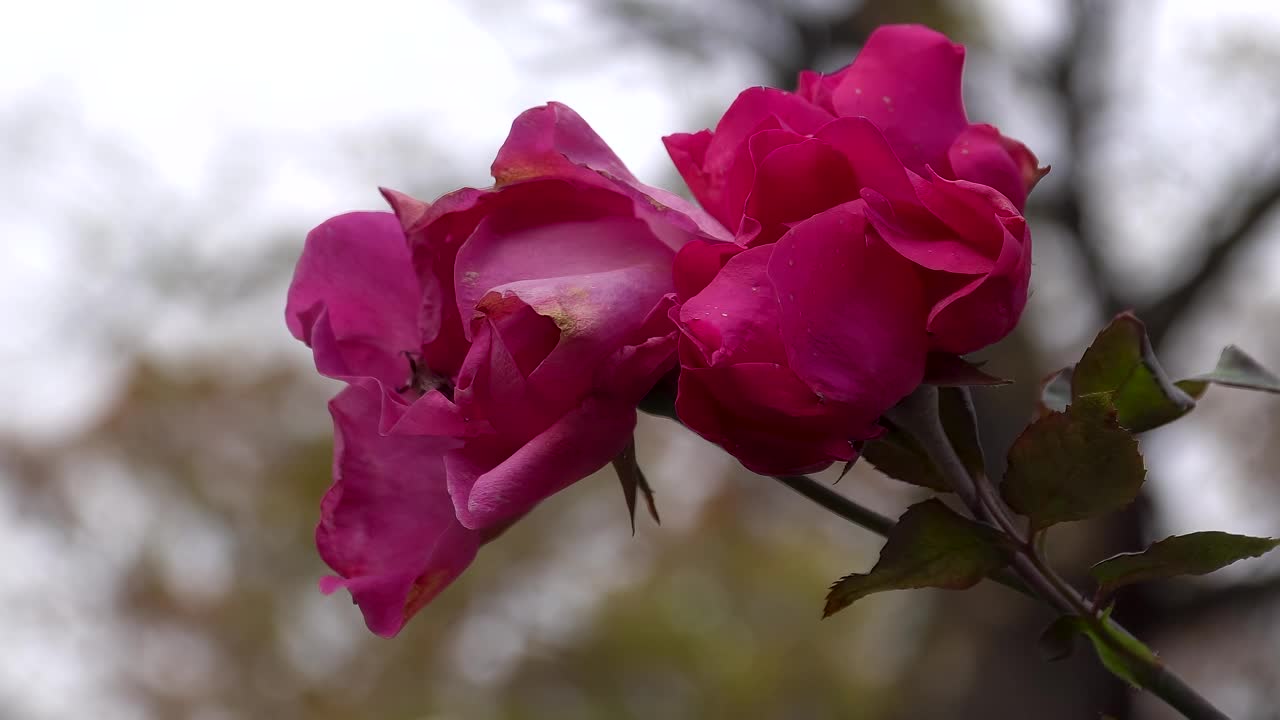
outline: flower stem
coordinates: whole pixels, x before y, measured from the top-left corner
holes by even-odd
[[[1001,500],[989,478],[982,472],[971,474],[957,453],[940,419],[937,388],[923,386],[892,410],[889,416],[899,426],[917,438],[948,482],[977,518],[985,519],[1013,539],[1018,550],[1013,563],[1014,572],[1045,602],[1060,612],[1082,618],[1100,641],[1106,643],[1110,652],[1122,659],[1127,670],[1139,684],[1191,720],[1230,720],[1227,716],[1217,709],[1156,657],[1154,653],[1109,617],[1100,615],[1078,592],[1049,566],[1033,539],[1021,529],[1012,512]]]

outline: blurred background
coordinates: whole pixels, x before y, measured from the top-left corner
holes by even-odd
[[[646,182],[680,188],[659,137],[708,126],[746,85],[792,86],[798,69],[836,70],[880,22],[924,22],[969,45],[966,96],[971,115],[1027,142],[1052,169],[1028,208],[1037,247],[1032,299],[1017,334],[985,354],[991,371],[1020,383],[980,394],[993,463],[1029,417],[1038,378],[1075,359],[1112,312],[1135,307],[1174,376],[1206,371],[1229,341],[1280,369],[1280,7],[1271,2],[932,0],[465,0],[275,3],[50,0],[0,3],[0,615],[0,718],[509,720],[615,718],[1140,718],[1175,717],[1104,674],[1087,651],[1054,666],[1040,660],[1033,641],[1051,614],[1000,588],[882,594],[819,622],[826,585],[872,564],[881,541],[826,514],[661,419],[641,418],[639,449],[663,513],[661,528],[642,517],[632,538],[617,483],[606,471],[557,496],[483,552],[472,569],[393,641],[372,637],[346,596],[321,597],[312,534],[332,452],[326,400],[334,391],[283,327],[284,291],[307,229],[347,209],[381,208],[377,184],[429,198],[463,184],[485,186],[492,156],[519,110],[556,98],[578,109]],[[1152,479],[1133,511],[1058,532],[1053,552],[1070,568],[1175,532],[1205,529],[1280,535],[1280,400],[1217,388],[1194,416],[1144,437]],[[1118,616],[1236,720],[1280,719],[1280,565],[1256,560],[1196,582],[1153,585],[1122,594]],[[839,488],[895,516],[917,496],[860,466]]]

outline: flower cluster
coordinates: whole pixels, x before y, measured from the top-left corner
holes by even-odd
[[[1031,247],[1021,209],[1039,173],[1034,155],[990,126],[968,123],[959,93],[963,49],[926,27],[893,25],[876,31],[851,66],[831,75],[803,72],[796,93],[757,87],[741,93],[714,130],[665,138],[670,155],[701,207],[638,181],[578,115],[556,102],[520,114],[492,166],[493,187],[455,190],[430,204],[384,189],[391,212],[352,213],[331,219],[308,234],[285,309],[290,331],[313,350],[317,370],[348,385],[329,404],[335,427],[334,484],[323,500],[316,545],[336,576],[322,580],[322,590],[348,588],[374,633],[390,636],[471,564],[479,548],[545,498],[603,467],[629,444],[639,402],[661,378],[679,367],[677,411],[682,422],[759,472],[804,472],[856,457],[858,442],[876,436],[879,415],[921,383],[928,352],[967,353],[1000,339],[1014,327],[1026,299]]]

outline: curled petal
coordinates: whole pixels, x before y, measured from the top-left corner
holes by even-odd
[[[766,245],[746,250],[732,257],[704,289],[680,306],[678,317],[687,339],[700,349],[708,364],[715,366],[745,362],[784,363],[785,353],[779,333],[777,296],[766,272],[774,246]]]
[[[920,284],[910,265],[869,232],[864,213],[865,203],[858,201],[836,207],[796,225],[778,242],[768,265],[768,275],[779,298],[781,335],[792,371],[823,397],[858,408],[874,419],[915,388],[923,377],[926,342],[924,327],[925,310]]]
[[[777,363],[745,363],[712,368],[684,367],[679,376],[676,409],[682,422],[702,437],[722,447],[753,471],[763,474],[807,473],[823,469],[836,461],[849,461],[857,456],[850,441],[875,436],[876,428],[849,408],[823,401],[789,369]]]
[[[948,152],[948,161],[955,178],[991,187],[1001,193],[1020,211],[1025,205],[1027,194],[1038,179],[1038,167],[1036,158],[1022,144],[1002,136],[994,126],[983,124],[975,124],[967,127],[955,140]]]
[[[411,266],[403,232],[397,219],[389,213],[359,212],[334,217],[309,232],[288,293],[285,318],[292,334],[313,348],[318,371],[330,377],[369,376],[393,387],[404,382],[408,372],[404,352],[417,352],[421,343],[413,308],[417,307],[420,288]],[[316,328],[323,323],[326,336],[317,348]]]
[[[394,636],[408,620],[469,566],[480,544],[479,535],[462,527],[455,517],[446,486],[444,454],[454,444],[434,438],[379,435],[377,428],[379,413],[378,398],[359,387],[347,388],[329,403],[336,431],[333,486],[322,501],[322,516],[316,530],[316,544],[323,559],[339,576],[324,578],[320,587],[327,593],[346,587],[363,613],[370,630],[381,636]]]
[[[880,129],[905,165],[920,173],[926,164],[936,164],[944,158],[954,139],[968,125],[961,93],[961,80],[965,48],[952,42],[944,35],[921,25],[892,25],[879,28],[872,33],[852,64],[840,73],[839,81],[832,94],[833,106],[840,116],[865,116]]]
[[[635,404],[590,395],[580,404],[513,452],[498,443],[473,442],[447,456],[449,487],[457,517],[464,526],[475,529],[489,528],[525,514],[541,501],[605,466],[622,451],[632,436],[636,419]]]

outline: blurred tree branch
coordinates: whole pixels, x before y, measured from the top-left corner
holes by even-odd
[[[1153,343],[1159,346],[1167,334],[1187,312],[1193,309],[1203,297],[1206,291],[1218,283],[1229,270],[1230,261],[1238,249],[1247,245],[1263,222],[1280,202],[1280,164],[1264,180],[1245,183],[1232,196],[1246,195],[1246,200],[1240,204],[1221,207],[1211,214],[1198,236],[1205,239],[1205,255],[1193,272],[1168,290],[1139,313],[1143,318]],[[1248,178],[1257,177],[1249,173]]]

